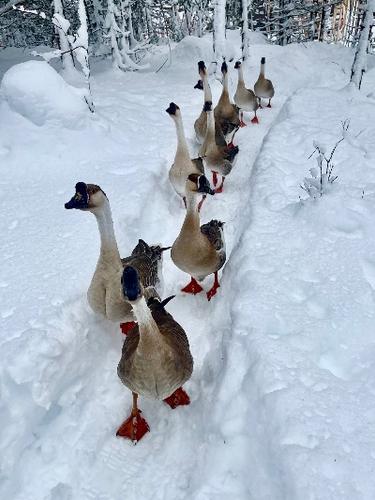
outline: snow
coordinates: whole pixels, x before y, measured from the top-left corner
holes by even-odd
[[[64,80],[47,62],[37,61],[29,61],[15,65],[6,72],[2,80],[0,90],[1,94],[11,109],[36,125],[41,126],[48,122],[60,123],[62,126],[75,128],[80,125],[87,115],[87,107],[79,91],[67,84]]]
[[[224,193],[207,201],[202,210],[202,223],[216,217],[224,221],[228,257],[217,296],[208,304],[204,294],[193,297],[178,292],[189,278],[174,267],[168,254],[163,261],[165,296],[178,293],[167,308],[186,329],[195,363],[193,377],[186,385],[192,405],[171,411],[166,405],[140,397],[140,406],[152,431],[135,447],[113,434],[130,410],[131,395],[115,374],[123,339],[118,326],[94,315],[88,307],[85,294],[98,258],[99,240],[94,218],[90,213],[68,212],[62,206],[72,196],[76,181],[99,183],[110,199],[121,256],[127,256],[139,238],[168,245],[175,240],[184,216],[183,206],[168,182],[168,170],[175,154],[175,130],[165,110],[171,100],[180,106],[192,153],[198,151],[192,126],[202,107],[202,94],[194,90],[196,66],[207,40],[197,42],[191,37],[175,47],[172,65],[156,73],[114,73],[110,70],[93,73],[92,89],[97,111],[88,121],[78,116],[79,127],[66,126],[57,95],[77,95],[43,64],[30,61],[6,72],[1,87],[3,101],[0,105],[0,157],[3,167],[0,188],[2,241],[0,369],[0,498],[16,500],[139,500],[224,500],[302,500],[373,499],[375,489],[374,348],[375,230],[374,224],[375,178],[374,163],[375,101],[348,85],[353,53],[344,47],[314,43],[281,47],[252,42],[244,78],[250,85],[256,81],[261,56],[267,57],[267,75],[277,89],[272,109],[259,110],[260,126],[250,125],[235,135],[240,149],[235,167],[226,182]],[[301,202],[306,195],[299,186],[317,160],[309,158],[315,144],[324,145],[328,153],[342,134],[341,122],[350,118],[350,127],[334,156],[336,181],[322,197]],[[240,36],[230,33],[226,51],[240,57]],[[215,102],[222,87],[213,77],[211,83]],[[237,76],[230,64],[230,83],[233,94]],[[69,99],[73,113],[82,103]]]

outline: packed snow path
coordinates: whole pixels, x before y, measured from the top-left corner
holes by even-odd
[[[187,331],[195,361],[194,375],[187,386],[192,405],[172,411],[166,405],[140,398],[140,406],[152,430],[136,447],[113,435],[130,410],[131,395],[115,374],[123,340],[118,326],[92,315],[84,297],[97,259],[99,242],[95,220],[90,214],[65,212],[62,205],[72,196],[76,180],[100,184],[110,199],[121,254],[126,256],[140,237],[149,242],[173,243],[185,214],[166,177],[175,152],[174,124],[164,111],[171,100],[180,105],[193,152],[193,124],[202,106],[202,94],[192,88],[197,80],[196,61],[209,58],[203,42],[184,41],[178,46],[174,65],[155,75],[97,73],[93,87],[98,112],[89,125],[72,131],[55,125],[37,127],[2,104],[0,159],[6,167],[2,180],[2,234],[7,234],[2,252],[7,265],[0,284],[5,293],[0,309],[5,333],[0,347],[2,359],[10,361],[1,366],[1,470],[0,497],[14,500],[221,499],[302,499],[370,498],[375,452],[365,440],[374,431],[368,428],[371,415],[371,351],[359,372],[355,364],[361,349],[368,348],[369,332],[374,325],[371,291],[363,288],[364,281],[374,288],[374,262],[365,256],[349,280],[352,287],[357,272],[365,273],[357,288],[357,301],[351,293],[335,296],[346,284],[345,274],[357,257],[356,246],[365,230],[371,232],[370,207],[373,191],[362,197],[363,182],[375,183],[368,168],[351,187],[352,178],[341,171],[351,204],[347,208],[339,193],[317,205],[301,206],[299,185],[311,166],[305,156],[312,151],[312,140],[327,137],[333,143],[340,132],[339,120],[357,115],[356,105],[349,109],[353,95],[331,91],[343,87],[350,63],[350,51],[323,45],[279,47],[255,45],[246,77],[249,84],[256,79],[260,57],[266,55],[268,71],[277,91],[273,109],[260,112],[260,126],[250,125],[236,134],[240,152],[236,166],[227,181],[224,193],[207,201],[202,210],[203,222],[215,217],[224,220],[228,259],[217,296],[208,304],[204,294],[192,297],[177,292],[189,278],[174,267],[168,256],[164,262],[165,295],[178,293],[168,308]],[[346,154],[367,165],[374,157],[369,148],[371,134],[365,132]],[[353,317],[360,318],[364,308],[368,313],[358,328],[362,340],[355,346],[343,339]],[[346,323],[340,323],[340,303],[353,301]],[[343,408],[343,422],[335,423],[346,393],[350,412]],[[345,261],[333,263],[326,253],[336,251]],[[220,83],[212,82],[215,99],[220,94]],[[321,235],[315,221],[319,220],[329,234]],[[338,310],[322,298],[329,292]],[[356,407],[366,412],[361,422]],[[359,132],[364,125],[356,122],[352,126]],[[329,285],[324,281],[330,263]],[[341,208],[337,217],[335,199]],[[236,76],[231,70],[232,88]],[[360,449],[366,454],[361,463]],[[348,431],[348,442],[341,442]]]

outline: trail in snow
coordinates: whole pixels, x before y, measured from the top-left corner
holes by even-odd
[[[1,105],[7,118],[7,128],[2,121],[1,143],[7,168],[2,181],[3,211],[4,257],[10,263],[1,281],[6,294],[1,313],[7,334],[0,347],[2,358],[11,360],[1,371],[2,466],[0,492],[3,498],[38,500],[86,499],[107,500],[149,498],[173,500],[234,498],[243,499],[298,499],[306,485],[320,493],[319,467],[305,450],[312,450],[321,443],[312,430],[307,439],[302,425],[309,425],[297,412],[309,412],[302,403],[306,386],[323,392],[328,381],[312,368],[303,379],[303,346],[310,344],[316,322],[327,317],[319,288],[313,292],[317,278],[306,262],[300,261],[302,279],[288,286],[296,259],[312,229],[300,235],[300,225],[291,226],[288,216],[295,207],[289,199],[298,200],[298,184],[307,173],[305,153],[323,124],[318,118],[331,90],[306,90],[291,97],[297,89],[318,86],[339,88],[349,67],[350,51],[322,45],[279,47],[254,44],[251,63],[245,75],[250,87],[256,79],[260,57],[266,55],[268,74],[277,88],[273,109],[260,113],[261,125],[244,128],[236,135],[240,151],[236,166],[227,181],[224,192],[203,205],[202,223],[216,217],[226,222],[225,231],[228,259],[217,296],[208,304],[204,294],[194,297],[179,294],[167,308],[187,331],[195,363],[193,378],[186,386],[192,401],[190,406],[172,411],[165,405],[141,398],[140,406],[152,429],[137,447],[114,437],[115,429],[129,411],[131,396],[116,375],[122,340],[119,327],[91,314],[84,295],[96,262],[99,242],[94,218],[89,214],[64,212],[63,203],[71,196],[76,181],[94,182],[102,186],[110,198],[121,255],[127,255],[140,236],[148,242],[173,243],[185,215],[179,199],[173,193],[167,175],[175,150],[174,126],[164,110],[172,100],[180,106],[193,152],[193,123],[200,111],[203,95],[193,89],[196,79],[196,61],[209,58],[208,43],[188,40],[179,45],[175,65],[157,74],[97,74],[92,85],[98,113],[86,128],[72,132],[53,125],[39,129]],[[167,257],[164,262],[165,295],[178,291],[189,277],[178,271]],[[297,330],[289,316],[283,318],[283,296],[300,308],[295,320],[297,325],[303,312],[312,321]],[[347,367],[337,369],[337,356],[328,350],[316,366],[347,374]],[[356,235],[355,215],[349,228],[346,216],[335,222],[338,234]],[[365,276],[371,281],[373,264],[366,258],[362,260]],[[327,133],[334,129],[335,114],[331,111],[332,122],[324,124]],[[279,344],[285,329],[294,341]],[[219,82],[211,82],[216,100],[221,90]],[[337,477],[329,463],[325,479]],[[13,131],[22,129],[22,149]],[[308,464],[316,473],[301,474]],[[311,333],[295,337],[307,327]],[[231,70],[232,89],[236,80]],[[312,400],[318,407],[322,399]]]

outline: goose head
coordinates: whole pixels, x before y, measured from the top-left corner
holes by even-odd
[[[181,112],[179,106],[177,105],[173,102],[171,102],[169,106],[166,110],[166,111],[171,117],[171,118],[175,120],[181,117]]]
[[[141,287],[139,275],[137,271],[134,267],[130,266],[126,266],[123,271],[122,277],[121,279],[121,283],[123,294],[126,300],[130,302],[137,302],[143,295],[142,287]]]
[[[204,107],[203,110],[208,113],[212,111],[212,101],[207,101],[204,103]]]
[[[225,61],[224,61],[221,66],[221,71],[224,77],[228,72],[228,67]]]
[[[210,183],[209,182],[205,175],[194,174],[190,174],[186,181],[186,191],[193,193],[202,194],[207,194],[214,195],[215,191],[211,189]]]
[[[242,63],[240,61],[236,61],[236,62],[234,66],[235,69],[239,70],[241,67]]]
[[[91,184],[87,184],[83,182],[78,182],[75,187],[76,194],[65,204],[65,209],[79,209],[85,211],[90,211],[94,212],[98,208],[102,207],[108,200],[106,195],[98,185]]]

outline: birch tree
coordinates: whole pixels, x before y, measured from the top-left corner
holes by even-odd
[[[248,15],[249,7],[249,0],[242,0],[242,27],[241,31],[242,51],[242,57],[243,61],[247,60],[249,56],[249,47],[250,43],[249,38]]]
[[[216,65],[215,71],[220,68],[222,62],[225,57],[226,50],[225,43],[225,32],[226,10],[226,0],[214,0],[214,11],[213,34],[213,43],[214,61]]]
[[[364,7],[364,11],[360,28],[360,33],[359,37],[351,72],[351,80],[360,90],[363,76],[367,68],[367,55],[371,28],[374,24],[375,0],[367,0],[367,1]]]

